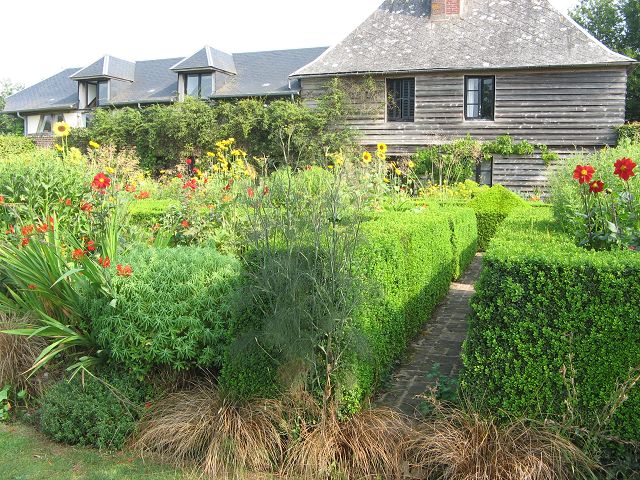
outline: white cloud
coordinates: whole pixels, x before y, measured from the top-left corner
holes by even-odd
[[[187,56],[207,44],[228,52],[258,51],[262,50],[327,46],[338,42],[375,10],[382,0],[324,0],[320,2],[295,2],[291,0],[239,0],[232,2],[223,2],[199,0],[183,0],[164,2],[145,0],[109,0],[97,3],[84,0],[66,0],[62,2],[47,0],[5,1],[0,8],[4,41],[0,47],[0,77],[29,85],[54,74],[65,68],[86,66],[106,53],[126,59],[135,60]],[[552,0],[559,8],[566,9],[574,0]]]

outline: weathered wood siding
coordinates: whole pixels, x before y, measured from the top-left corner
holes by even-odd
[[[464,119],[464,73],[437,73],[416,75],[416,94],[415,121],[410,123],[386,122],[385,82],[383,77],[376,77],[376,93],[365,100],[360,100],[361,113],[349,119],[348,123],[360,131],[362,145],[372,145],[383,142],[388,144],[392,153],[413,151],[420,146],[445,142],[468,134],[480,140],[488,140],[509,132],[514,138],[561,148],[572,147],[590,147],[614,144],[616,140],[615,126],[624,122],[626,83],[626,68],[614,68],[559,70],[476,72],[480,75],[496,75],[495,121],[476,120],[468,121]],[[302,98],[310,103],[324,92],[325,78],[306,78],[301,80]]]

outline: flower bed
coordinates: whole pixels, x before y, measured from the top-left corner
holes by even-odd
[[[519,210],[506,220],[486,253],[483,272],[477,285],[468,339],[464,348],[464,370],[462,384],[474,397],[484,399],[491,408],[504,410],[510,415],[533,417],[555,415],[557,419],[572,416],[581,426],[596,429],[607,420],[607,410],[628,393],[628,399],[620,405],[611,419],[609,432],[627,439],[640,440],[640,393],[637,388],[623,391],[619,388],[630,378],[637,378],[640,355],[640,256],[630,251],[589,251],[575,245],[571,237],[559,231],[549,208]]]

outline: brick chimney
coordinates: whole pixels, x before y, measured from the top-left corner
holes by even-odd
[[[462,0],[431,0],[431,17],[443,17],[451,15],[459,15],[460,13]]]

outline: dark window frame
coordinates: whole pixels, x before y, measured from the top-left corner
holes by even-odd
[[[183,93],[185,97],[201,98],[208,98],[211,92],[206,93],[203,97],[203,86],[206,86],[204,81],[205,77],[211,77],[211,84],[212,86],[214,81],[213,76],[213,72],[185,72],[184,75],[183,89]],[[198,81],[198,87],[197,96],[189,94],[188,89],[188,81],[189,77],[197,77]]]
[[[404,77],[400,78],[386,78],[386,118],[387,122],[401,122],[408,123],[415,122],[415,107],[416,103],[415,84],[415,77]],[[405,85],[407,85],[407,90],[405,93]]]
[[[85,82],[85,104],[86,108],[95,108],[106,105],[109,100],[109,80],[96,80],[94,81],[89,81]],[[94,99],[89,103],[89,85],[95,86],[96,95]],[[100,97],[100,85],[105,85],[107,90],[107,94],[105,99]]]
[[[495,121],[496,93],[496,79],[495,75],[464,75],[464,100],[463,104],[464,114],[464,119],[471,121]],[[491,101],[492,104],[491,115],[486,117],[482,115],[482,97],[483,85],[485,80],[492,80],[493,86]],[[478,98],[478,103],[469,103],[468,100],[468,81],[471,79],[479,79]],[[479,116],[468,116],[468,105],[477,105],[478,107]]]

